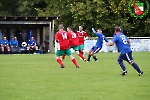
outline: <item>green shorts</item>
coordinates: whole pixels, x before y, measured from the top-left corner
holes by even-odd
[[[84,50],[84,45],[82,44],[80,45],[79,46],[79,50]]]
[[[76,51],[79,51],[79,46],[71,46],[69,47]]]
[[[56,53],[57,56],[63,56],[61,55],[65,54],[69,56],[72,54],[70,49],[66,49],[68,50],[57,50]]]

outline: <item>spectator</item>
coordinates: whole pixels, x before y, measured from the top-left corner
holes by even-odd
[[[20,55],[21,52],[20,47],[18,45],[18,41],[16,36],[10,40],[10,49],[11,53],[19,53]]]
[[[10,54],[10,50],[9,43],[6,37],[7,36],[4,36],[1,42],[1,48],[2,54],[4,54],[4,50],[7,49],[8,54]]]
[[[41,44],[39,48],[39,52],[40,54],[44,54],[45,46],[44,40],[42,44]]]
[[[36,44],[36,39],[35,41],[34,37],[31,37],[29,41],[28,42],[27,51],[29,55],[31,49],[32,50],[36,50],[36,54],[38,52],[38,48]]]

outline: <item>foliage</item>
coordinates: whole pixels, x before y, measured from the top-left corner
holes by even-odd
[[[1,2],[0,0],[0,15],[24,16],[58,16],[60,17],[55,23],[56,26],[61,23],[64,24],[65,28],[68,26],[72,26],[75,32],[76,30],[77,32],[79,24],[80,25],[82,25],[89,35],[90,36],[94,36],[91,31],[91,27],[97,28],[101,28],[106,36],[112,36],[114,30],[113,27],[117,25],[118,25],[123,29],[125,34],[128,36],[150,36],[150,13],[149,13],[142,19],[136,19],[132,17],[129,13],[128,8],[129,4],[128,4],[130,0],[21,0],[15,1],[17,0],[6,1],[2,0]],[[136,1],[146,1],[144,0],[133,0]],[[55,27],[55,32],[57,28],[58,27]],[[149,3],[150,5],[150,1],[147,0]]]

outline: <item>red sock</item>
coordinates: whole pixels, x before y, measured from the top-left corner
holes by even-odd
[[[79,66],[78,65],[76,61],[76,59],[72,59],[72,63],[73,62],[75,66]]]
[[[83,55],[85,53],[82,51],[79,52]]]
[[[77,54],[82,58],[83,61],[85,59],[83,55],[81,53]]]
[[[60,58],[58,58],[57,61],[60,65],[61,66],[63,66],[63,64]]]
[[[65,53],[62,57],[62,60],[64,60],[66,55]]]

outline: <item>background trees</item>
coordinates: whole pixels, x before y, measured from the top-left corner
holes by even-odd
[[[113,32],[113,27],[117,25],[121,26],[127,36],[150,36],[150,13],[149,13],[142,19],[136,19],[130,16],[129,12],[128,11],[128,4],[130,0],[20,0],[16,1],[16,0],[7,1],[1,0],[0,3],[0,15],[19,16],[60,16],[60,17],[56,22],[56,26],[60,23],[64,24],[66,26],[64,27],[71,26],[72,26],[75,32],[77,30],[79,25],[85,26],[84,27],[84,28],[90,36],[93,36],[91,29],[93,27],[98,28],[102,28],[103,32],[107,36],[112,36]],[[144,0],[136,0],[139,1],[146,1]],[[150,1],[148,1],[149,3],[150,5]]]

